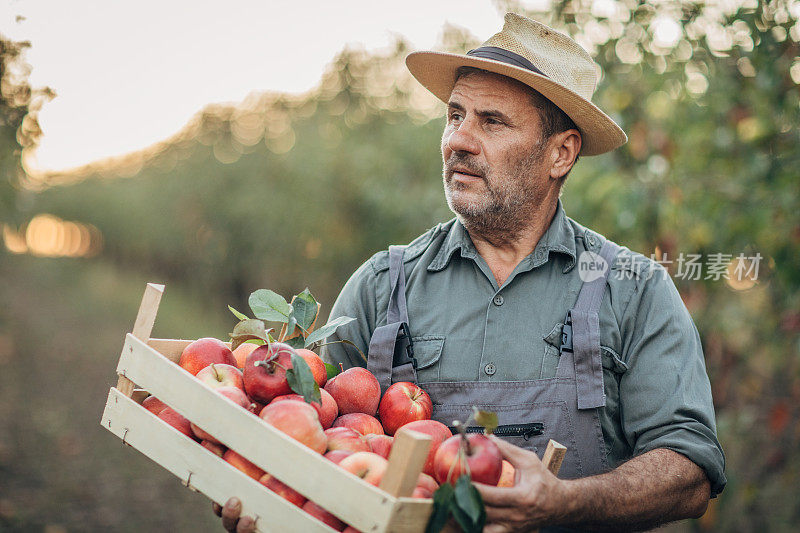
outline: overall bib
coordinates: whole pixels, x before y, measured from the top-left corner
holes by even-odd
[[[565,326],[562,334],[561,353],[555,377],[535,380],[490,382],[432,382],[419,384],[431,397],[433,404],[433,419],[451,427],[455,419],[464,421],[470,416],[473,406],[498,413],[499,425],[496,434],[514,445],[536,452],[541,457],[550,438],[566,446],[567,451],[558,476],[565,479],[584,477],[609,471],[607,455],[599,418],[599,409],[605,406],[598,313],[613,261],[620,249],[618,245],[595,234],[598,239],[589,239],[601,245],[599,253],[608,266],[600,277],[583,283],[574,306],[566,314]],[[376,328],[370,342],[367,367],[377,378],[384,392],[391,383],[402,381],[417,382],[408,324],[403,263],[404,246],[391,246],[389,250],[390,293],[386,325]]]

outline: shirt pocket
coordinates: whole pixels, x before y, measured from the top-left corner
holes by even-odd
[[[412,337],[414,356],[417,362],[417,379],[419,383],[432,382],[440,381],[440,361],[444,345],[445,337],[441,335],[423,335],[425,336]]]

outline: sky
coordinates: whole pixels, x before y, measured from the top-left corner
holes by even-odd
[[[416,50],[434,47],[446,23],[465,28],[483,40],[500,30],[503,17],[490,0],[407,0],[400,2],[349,0],[296,2],[279,0],[230,0],[226,2],[203,0],[76,0],[6,0],[0,4],[0,33],[7,38],[32,42],[25,58],[32,68],[29,80],[33,87],[51,87],[58,96],[43,107],[39,117],[44,134],[31,165],[34,171],[65,170],[107,157],[138,150],[175,134],[198,111],[210,103],[240,102],[251,92],[275,91],[301,93],[315,87],[326,65],[346,46],[360,46],[370,51],[385,48],[397,34],[406,38]]]

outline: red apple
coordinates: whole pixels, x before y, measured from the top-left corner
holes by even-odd
[[[325,453],[324,457],[338,465],[341,461],[341,460],[353,454],[354,452],[350,450],[342,449],[335,449],[337,450],[332,450]]]
[[[280,343],[271,343],[273,344],[260,346],[254,350],[247,356],[243,372],[245,389],[248,395],[255,401],[267,404],[275,397],[292,393],[286,378],[286,370],[292,368],[291,355],[294,351],[290,346]]]
[[[144,399],[141,405],[154,414],[157,415],[166,408],[169,406],[165,405],[162,401],[151,395]]]
[[[299,507],[303,506],[307,500],[304,496],[268,473],[265,473],[259,480],[259,482],[288,501]]]
[[[267,405],[259,415],[262,419],[306,446],[320,453],[324,453],[327,446],[327,438],[320,423],[316,410],[310,405],[304,402],[295,400],[287,400]]]
[[[218,443],[209,441],[208,440],[204,440],[200,442],[201,446],[202,446],[220,457],[223,457],[226,450],[224,446]]]
[[[469,474],[473,481],[496,486],[502,473],[502,455],[496,444],[483,434],[472,433],[467,435],[467,446],[463,458],[460,451],[462,436],[456,435],[446,440],[439,446],[434,459],[435,478],[441,483],[450,482],[454,484],[461,475],[467,472],[467,464],[469,468]]]
[[[327,451],[340,450],[349,450],[354,452],[363,451],[370,451],[370,446],[361,434],[347,427],[336,427],[325,430],[325,434],[327,438]]]
[[[428,394],[415,384],[408,382],[398,382],[391,385],[384,394],[379,405],[379,417],[387,434],[393,435],[398,428],[412,421],[430,419],[432,412],[432,402]]]
[[[393,443],[393,437],[388,435],[368,434],[365,438],[370,447],[370,451],[388,459]]]
[[[339,462],[339,466],[361,478],[365,481],[373,485],[378,486],[384,475],[388,465],[388,461],[384,458],[374,453],[364,451],[354,453],[348,457]]]
[[[201,338],[187,345],[180,356],[179,365],[195,376],[201,370],[210,364],[215,363],[220,363],[235,366],[236,362],[231,351],[226,344],[219,340],[214,338]]]
[[[236,361],[236,367],[241,370],[243,369],[248,355],[260,345],[248,342],[245,342],[232,351],[234,357]]]
[[[225,364],[212,363],[199,371],[196,375],[197,378],[212,388],[227,387],[234,387],[244,391],[243,376],[242,372],[234,366]]]
[[[357,413],[363,413],[374,416],[377,412],[381,394],[379,382],[367,369],[360,367],[353,367],[339,374],[326,383],[325,388],[333,397],[336,401],[340,414]]]
[[[157,416],[180,432],[193,439],[194,439],[194,434],[192,433],[190,421],[168,406],[160,412]]]
[[[242,456],[234,451],[229,449],[224,453],[223,458],[224,460],[250,477],[258,481],[265,473],[263,470]]]
[[[437,450],[440,444],[452,436],[452,433],[448,427],[438,421],[430,420],[421,420],[406,424],[403,428],[419,432],[431,436],[432,439],[428,454],[423,470],[424,473],[434,476],[434,458]]]
[[[435,481],[433,477],[425,473],[421,473],[418,479],[417,486],[419,488],[421,488],[431,493],[432,494],[440,485]]]
[[[302,509],[312,516],[316,518],[337,531],[343,531],[348,525],[315,503],[309,500],[302,507]]]
[[[246,410],[250,404],[249,400],[242,389],[235,387],[218,387],[214,390],[219,394],[229,399]],[[205,440],[216,443],[221,444],[218,439],[215,438],[192,422],[191,425],[191,429],[198,439]]]
[[[348,427],[357,431],[363,435],[372,434],[383,434],[383,428],[380,423],[375,417],[362,413],[350,413],[338,417],[334,422],[332,427]]]
[[[500,478],[497,484],[498,487],[513,487],[515,484],[515,469],[513,465],[508,461],[504,459],[502,462],[502,468]]]
[[[349,526],[344,530],[343,529],[343,533],[361,533],[361,531],[354,528],[355,527]]]
[[[320,422],[324,430],[331,427],[338,414],[338,407],[332,396],[324,389],[320,389],[321,399],[321,403],[313,402],[310,404],[317,410]],[[297,394],[289,394],[276,397],[271,403],[290,399],[295,400],[305,401],[301,395]]]
[[[300,348],[295,350],[306,362],[310,368],[314,379],[321,388],[327,383],[327,370],[323,360],[317,354],[310,350],[304,348]]]

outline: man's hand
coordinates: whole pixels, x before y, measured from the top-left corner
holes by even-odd
[[[244,517],[240,518],[241,508],[241,503],[238,498],[233,497],[228,500],[223,508],[216,503],[213,504],[213,508],[216,515],[222,517],[222,524],[225,530],[231,533],[253,533],[255,530],[255,521],[250,517]]]
[[[528,531],[549,523],[561,506],[558,505],[561,481],[549,471],[535,453],[522,449],[493,436],[492,440],[496,443],[505,459],[509,461],[515,469],[515,483],[514,487],[502,488],[478,483],[474,483],[482,497],[486,508],[487,522],[484,533],[498,533],[516,531]]]

